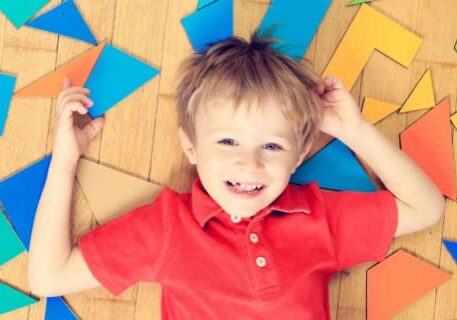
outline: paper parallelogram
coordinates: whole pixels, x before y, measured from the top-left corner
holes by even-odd
[[[6,122],[8,116],[9,108],[11,103],[11,99],[13,94],[16,81],[16,78],[17,77],[5,74],[0,74],[0,136],[3,135]]]
[[[105,42],[97,46],[92,48],[68,63],[60,67],[55,71],[37,80],[16,92],[14,95],[24,97],[57,97],[63,86],[63,81],[65,77],[69,77],[73,86],[84,86],[89,76],[102,52],[105,45]]]
[[[443,240],[443,242],[446,248],[454,260],[456,264],[457,262],[457,242],[453,242],[448,240]]]
[[[62,297],[47,297],[46,299],[45,320],[74,320],[78,319],[73,312],[68,306]]]
[[[0,10],[15,27],[18,28],[20,27],[44,6],[50,0],[0,0]]]
[[[370,123],[375,124],[388,116],[393,113],[401,107],[400,105],[391,103],[384,101],[379,100],[369,97],[365,97],[363,104],[362,110],[362,114]]]
[[[155,198],[162,189],[160,186],[107,167],[85,159],[80,158],[76,176],[79,184],[99,224],[104,223],[130,211],[135,208],[153,202]]]
[[[430,70],[427,70],[423,75],[403,105],[399,112],[401,113],[414,111],[426,109],[434,107],[436,104],[434,92]]]
[[[41,15],[26,23],[26,26],[73,38],[79,40],[95,45],[97,45],[97,42],[74,2],[72,0],[68,0]]]
[[[210,45],[212,43],[229,38],[233,35],[233,0],[218,0],[211,3],[206,2],[205,6],[201,7],[195,12],[181,19],[181,22],[183,26],[191,44],[195,51],[205,51]]]
[[[433,181],[438,186],[442,193],[451,199],[456,200],[454,163],[451,130],[451,126],[449,122],[450,111],[449,108],[449,98],[446,98],[409,127],[400,135],[401,149],[413,159]]]
[[[278,39],[279,43],[273,45],[274,48],[291,57],[297,60],[301,60],[305,54],[327,11],[332,0],[295,1],[297,0],[276,0],[271,3],[257,31],[261,36],[265,33],[269,36]]]
[[[36,162],[24,169],[1,181],[0,182],[0,201],[13,227],[16,231],[24,246],[28,250],[29,248],[32,228],[38,203],[45,183],[50,162],[52,156],[48,156]]]
[[[451,275],[413,256],[400,249],[367,271],[367,320],[386,320],[390,319],[396,314],[432,290],[451,279]]]
[[[386,16],[367,5],[363,3],[340,43],[329,63],[324,71],[323,76],[333,75],[339,77],[342,81],[345,87],[350,90],[371,56],[372,52],[376,49],[406,67],[410,64],[423,40],[417,36]]]
[[[0,282],[0,314],[2,314],[19,309],[20,308],[36,303],[38,300],[19,291],[15,289],[4,283]]]
[[[110,45],[106,45],[85,84],[85,87],[90,90],[90,98],[94,101],[94,105],[89,109],[89,114],[94,118],[98,117],[102,115],[120,101],[129,95],[157,75],[159,71],[153,67],[126,53]]]
[[[301,184],[309,183],[313,181],[318,182],[319,186],[326,189],[356,191],[366,191],[364,192],[376,191],[375,187],[368,176],[347,146],[337,139],[335,139],[302,164],[291,177],[290,183]]]
[[[362,4],[367,3],[369,3],[374,0],[352,0],[348,2],[346,6],[353,6]]]
[[[12,259],[21,253],[25,251],[25,249],[22,243],[16,234],[14,230],[10,224],[3,211],[0,208],[0,266],[4,264]]]

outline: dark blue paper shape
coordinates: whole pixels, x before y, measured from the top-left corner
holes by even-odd
[[[26,23],[26,26],[46,31],[65,36],[84,41],[97,46],[97,42],[77,7],[72,0],[68,0],[34,19]]]
[[[47,297],[46,301],[45,320],[76,320],[77,318],[62,298],[63,297]]]
[[[0,182],[0,201],[13,227],[27,250],[29,250],[30,241],[32,228],[39,200],[45,183],[50,162],[52,156],[48,156],[43,159],[35,163],[13,175],[5,179]]]

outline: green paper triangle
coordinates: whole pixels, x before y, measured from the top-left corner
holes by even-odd
[[[32,304],[37,302],[38,300],[19,291],[5,284],[0,282],[0,314],[2,314],[24,307]]]
[[[20,240],[7,219],[3,211],[0,208],[0,266],[12,259],[21,253],[25,251],[25,249]]]

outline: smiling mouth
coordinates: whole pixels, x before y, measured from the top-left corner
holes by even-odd
[[[255,193],[261,190],[266,186],[262,184],[242,184],[232,180],[228,180],[224,182],[227,183],[225,184],[233,190],[239,193]]]

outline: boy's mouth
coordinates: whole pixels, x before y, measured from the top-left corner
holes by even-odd
[[[262,184],[253,183],[245,184],[237,182],[233,180],[228,180],[224,182],[226,183],[226,185],[235,191],[241,193],[255,193],[261,190],[266,186]]]

